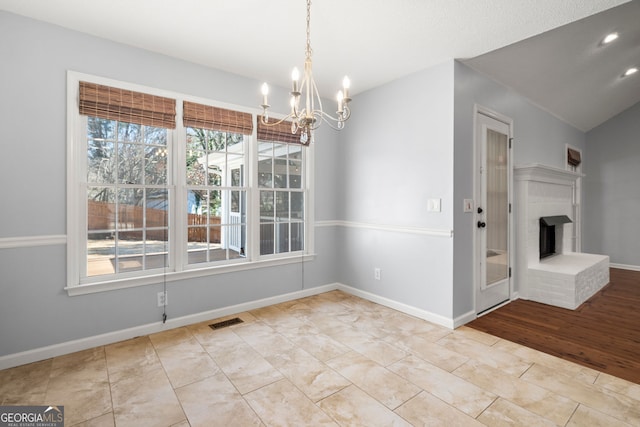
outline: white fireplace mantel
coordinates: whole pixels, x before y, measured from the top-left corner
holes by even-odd
[[[517,181],[533,181],[564,185],[574,183],[577,179],[585,176],[583,173],[576,172],[557,168],[540,164],[527,164],[523,165],[517,165],[514,169],[514,179]]]

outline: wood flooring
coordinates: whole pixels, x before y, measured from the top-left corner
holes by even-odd
[[[617,269],[610,269],[610,283],[575,310],[570,310],[525,300],[516,300],[467,324],[467,326],[582,365],[640,384],[640,272]]]

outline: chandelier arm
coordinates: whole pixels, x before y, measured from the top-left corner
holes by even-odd
[[[280,124],[292,117],[296,117],[291,113],[289,114],[283,118],[275,122],[266,122],[265,119],[265,114],[261,115],[261,124],[268,127],[273,126],[279,125]]]

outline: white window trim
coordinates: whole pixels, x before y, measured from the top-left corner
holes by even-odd
[[[81,269],[84,264],[80,261],[79,250],[86,236],[86,205],[82,190],[86,184],[86,153],[83,149],[82,118],[78,112],[79,82],[84,81],[176,99],[176,129],[171,131],[173,138],[170,155],[175,159],[174,166],[185,160],[185,153],[181,149],[186,135],[182,120],[182,102],[187,101],[250,113],[255,118],[262,112],[257,109],[213,101],[208,99],[77,72],[69,70],[67,75],[67,281],[65,289],[69,296],[81,295],[215,275],[310,261],[314,259],[314,220],[313,145],[307,147],[304,159],[306,188],[305,207],[305,251],[259,256],[259,227],[255,220],[259,217],[257,178],[257,130],[255,126],[247,147],[247,199],[252,202],[248,211],[247,234],[253,242],[243,260],[231,260],[224,264],[186,265],[186,226],[185,214],[178,200],[186,199],[186,178],[178,173],[179,168],[175,167],[170,170],[169,191],[173,193],[175,207],[169,221],[173,238],[169,250],[171,271],[167,270],[162,273],[146,271],[131,277],[120,277],[106,280],[98,276],[81,282]]]

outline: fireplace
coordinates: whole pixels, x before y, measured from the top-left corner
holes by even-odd
[[[528,165],[516,166],[514,170],[516,210],[516,249],[514,255],[516,259],[515,289],[520,298],[526,299],[569,309],[576,309],[596,292],[609,282],[609,256],[603,255],[580,253],[577,233],[580,229],[581,218],[575,183],[583,174],[544,165]],[[541,259],[541,254],[548,255]]]
[[[539,220],[539,258],[542,259],[563,251],[556,249],[556,240],[561,242],[563,241],[562,237],[563,225],[567,223],[572,223],[571,219],[565,215],[560,215],[556,216],[551,216],[541,217]],[[556,233],[559,235],[557,240],[556,237]]]

